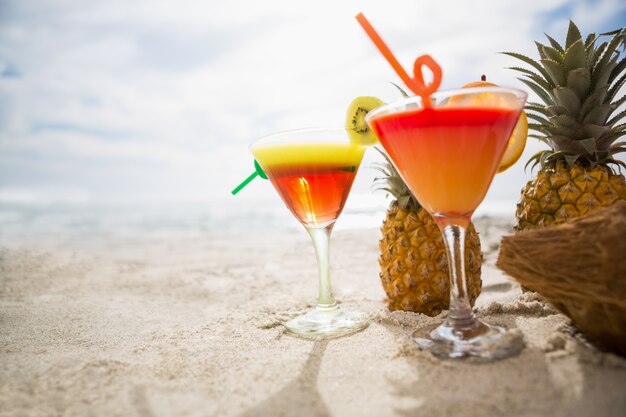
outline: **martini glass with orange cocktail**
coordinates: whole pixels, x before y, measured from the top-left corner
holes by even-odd
[[[366,119],[403,179],[419,202],[433,217],[441,230],[447,250],[450,275],[450,312],[442,325],[419,328],[413,335],[414,340],[422,347],[443,358],[477,357],[488,360],[498,359],[517,354],[523,346],[523,339],[501,327],[485,323],[477,318],[471,308],[467,290],[464,261],[465,231],[474,212],[484,198],[494,177],[500,166],[511,135],[523,109],[527,94],[521,90],[488,86],[436,92],[441,79],[441,69],[430,56],[421,56],[415,61],[414,78],[409,77],[399,65],[387,47],[364,17],[360,14],[357,19],[403,80],[417,95],[378,108],[368,113]],[[421,70],[424,65],[433,72],[433,83],[425,85]]]
[[[304,129],[284,132],[264,137],[254,142],[249,148],[287,207],[305,228],[311,237],[315,246],[319,270],[319,294],[316,307],[309,312],[284,323],[288,332],[297,336],[317,339],[340,336],[359,331],[368,325],[367,317],[363,313],[344,311],[338,306],[332,292],[329,267],[329,240],[333,227],[343,208],[360,165],[365,149],[363,145],[354,141],[345,129]]]

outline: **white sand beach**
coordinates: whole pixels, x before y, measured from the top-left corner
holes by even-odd
[[[508,222],[478,219],[484,253],[483,290],[476,306],[482,318],[520,330],[527,346],[519,356],[485,365],[462,361],[442,361],[418,350],[409,337],[415,327],[442,320],[405,312],[387,312],[378,276],[378,229],[335,232],[332,240],[331,259],[335,294],[345,307],[371,313],[371,325],[360,333],[325,341],[302,340],[285,334],[280,322],[313,305],[317,289],[317,272],[313,248],[306,233],[297,230],[272,234],[210,234],[195,237],[119,238],[47,241],[39,244],[7,243],[0,251],[0,416],[258,416],[551,416],[623,416],[626,409],[626,359],[600,351],[585,341],[569,324],[569,320],[531,293],[522,294],[518,286],[493,267],[500,237],[508,231]]]

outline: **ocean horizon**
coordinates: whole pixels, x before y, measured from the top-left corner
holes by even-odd
[[[231,196],[217,200],[179,201],[139,200],[95,201],[75,195],[53,198],[49,195],[25,195],[9,197],[5,192],[0,200],[0,245],[15,243],[29,243],[42,239],[128,238],[208,235],[297,230],[302,227],[278,198],[258,201],[251,204],[247,201],[240,202],[236,197]],[[390,200],[381,194],[355,194],[350,196],[334,230],[355,230],[381,227]],[[507,218],[513,220],[516,202],[505,200],[485,200],[473,217],[488,217]]]

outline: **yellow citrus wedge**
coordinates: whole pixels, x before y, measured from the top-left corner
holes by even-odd
[[[525,148],[528,134],[528,124],[527,117],[524,111],[522,111],[518,121],[509,140],[508,144],[499,166],[497,173],[503,172],[516,163],[520,158]]]
[[[497,173],[503,172],[516,163],[520,158],[525,148],[528,132],[528,123],[526,114],[523,110],[509,140],[508,144],[499,166]],[[506,100],[493,94],[487,93],[483,94],[475,94],[470,97],[454,96],[450,98],[448,105],[454,104],[455,105],[463,104],[471,106],[496,105],[506,105]],[[486,81],[486,78],[483,74],[480,81],[470,82],[461,88],[494,87],[498,85]]]

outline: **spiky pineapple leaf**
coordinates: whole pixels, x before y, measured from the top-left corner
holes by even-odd
[[[608,89],[608,86],[604,86],[597,89],[590,94],[585,100],[582,105],[580,109],[579,118],[584,118],[589,111],[594,107],[602,103]]]
[[[548,137],[553,146],[553,149],[558,151],[560,150],[565,151],[569,153],[575,153],[582,154],[586,152],[586,150],[582,144],[577,141],[572,141],[571,137],[555,135]]]
[[[617,108],[619,107],[625,103],[626,103],[626,94],[619,99],[613,102],[613,106],[614,104]]]
[[[541,133],[545,133],[546,132],[544,130],[545,126],[544,124],[534,123],[528,123],[528,128],[529,130],[533,130]]]
[[[570,168],[573,168],[576,162],[580,157],[582,155],[578,154],[565,154],[564,152],[563,156],[567,164]]]
[[[543,49],[543,53],[541,57],[543,59],[549,59],[559,63],[563,63],[564,61],[564,56],[561,52],[554,48],[546,46],[544,46]]]
[[[555,124],[566,127],[571,128],[576,128],[580,126],[580,123],[573,117],[569,115],[557,115],[559,116],[554,116],[550,117],[550,121]]]
[[[592,87],[601,86],[607,82],[613,69],[617,64],[618,56],[614,56],[614,53],[621,42],[621,39],[615,37],[606,45],[600,59],[594,66],[592,70]]]
[[[561,151],[552,152],[550,151],[546,151],[546,152],[542,157],[541,164],[542,162],[542,166],[544,169],[549,162],[552,166],[553,166],[560,161],[565,161],[565,158],[568,153]]]
[[[600,60],[602,56],[608,45],[608,42],[605,41],[600,44],[595,50],[592,49],[593,53],[591,55],[591,61],[588,66],[592,68],[595,67]]]
[[[625,168],[626,170],[626,163],[623,162],[623,161],[612,158],[608,158],[607,161],[607,163],[614,164],[618,165],[620,169],[620,173],[621,172],[621,168]]]
[[[397,198],[398,204],[402,209],[407,209],[410,204],[411,200],[411,196],[410,195],[406,195]]]
[[[509,67],[509,68],[517,71],[523,73],[523,76],[534,82],[548,92],[554,88],[554,84],[550,84],[550,80],[546,80],[538,74],[526,69],[518,67]]]
[[[387,177],[387,181],[388,185],[392,190],[398,190],[398,189],[406,187],[406,186],[400,177],[393,176]]]
[[[626,69],[626,57],[617,63],[617,64],[613,69],[609,77],[608,82],[610,84],[612,84],[615,79]]]
[[[539,96],[545,103],[549,103],[553,101],[552,98],[548,92],[540,86],[534,82],[533,81],[522,78],[518,78],[518,80],[519,80],[525,84]]]
[[[389,195],[391,194],[391,190],[389,188],[385,187],[372,187],[372,190],[375,191],[383,191],[387,193],[387,195]]]
[[[419,202],[414,198],[409,189],[400,176],[387,153],[378,147],[374,148],[382,155],[386,162],[377,164],[375,168],[382,172],[384,176],[375,178],[374,190],[386,191],[390,195],[397,200],[401,207],[406,208],[410,205],[415,208],[420,208]]]
[[[585,41],[585,45],[586,49],[587,49],[594,44],[597,38],[597,37],[594,33],[590,33],[587,37]]]
[[[550,115],[546,109],[545,105],[540,104],[538,103],[534,103],[528,102],[525,106],[525,110],[528,111],[533,111],[541,114],[546,116]]]
[[[377,146],[373,147],[382,155],[385,160],[385,163],[383,163],[379,164],[379,165],[384,167],[387,171],[388,173],[387,177],[394,176],[399,176],[399,174],[387,153]]]
[[[603,150],[599,149],[593,154],[594,158],[595,164],[605,164],[607,159],[609,155],[609,151],[607,150]]]
[[[535,44],[537,48],[539,54],[541,58],[545,58],[545,53],[544,55],[543,48],[546,46],[542,44],[536,41],[535,40]]]
[[[552,47],[562,53],[564,52],[564,48],[553,38],[547,34],[545,32],[544,34],[549,41]]]
[[[531,165],[531,171],[537,166],[542,158],[542,155],[549,152],[550,151],[544,150],[538,152],[531,156],[524,166],[524,168],[525,172],[528,167],[528,165]]]
[[[574,22],[570,20],[567,34],[566,38],[565,49],[566,50],[578,40],[582,40],[582,36],[579,29],[578,28],[574,23]]]
[[[578,114],[581,106],[581,101],[577,95],[574,91],[566,87],[556,87],[553,91],[557,104],[564,107],[568,110],[569,114]]]
[[[583,120],[583,124],[598,125],[606,125],[607,120],[609,116],[613,110],[613,106],[609,104],[604,104],[593,108],[586,114]]]
[[[389,157],[388,157],[387,153],[378,146],[374,146],[374,149],[382,155],[387,162],[391,162]]]
[[[617,29],[607,32],[602,33],[599,35],[604,36],[611,36],[616,35],[624,30],[623,28],[619,28],[621,29]]]
[[[536,121],[544,125],[549,124],[550,122],[547,118],[537,114],[531,113],[526,113],[528,119]]]
[[[568,113],[568,109],[563,106],[557,105],[548,105],[550,106],[546,106],[546,109],[549,114],[555,116],[566,114]]]
[[[593,67],[601,55],[601,52],[598,51],[598,49],[594,49],[595,47],[595,41],[594,39],[594,43],[591,44],[586,46],[586,67],[589,68],[593,68]]]
[[[578,143],[582,145],[587,152],[591,155],[594,155],[597,151],[597,147],[596,140],[593,136],[588,138],[577,141]]]
[[[586,53],[582,38],[572,44],[566,51],[563,60],[563,66],[566,73],[572,70],[586,67]]]
[[[530,65],[539,71],[540,74],[543,75],[546,80],[550,80],[550,76],[546,71],[541,64],[531,58],[519,53],[513,52],[500,52],[503,54],[519,59],[524,62]]]
[[[599,138],[606,134],[607,132],[611,130],[611,128],[607,126],[591,124],[584,124],[582,127],[582,133],[587,136],[592,137]]]
[[[514,70],[520,72],[526,76],[534,81],[541,80],[541,82],[537,82],[548,91],[556,85],[550,84],[550,80],[547,80],[540,75],[532,71],[525,68],[519,67],[508,67],[508,69]]]
[[[375,170],[383,174],[384,177],[378,177],[374,179],[389,177],[391,173],[390,169],[389,171],[386,164],[378,163],[373,163],[372,166]]]
[[[548,81],[547,81],[538,75],[534,74],[533,75],[529,74],[524,74],[524,77],[526,77],[534,82],[544,89],[547,93],[548,92],[552,90],[554,86],[549,84]]]
[[[549,137],[556,136],[564,136],[570,138],[570,140],[580,138],[579,130],[561,125],[549,124],[551,125],[543,125],[543,130]]]
[[[609,89],[607,92],[606,99],[608,102],[612,101],[615,96],[617,93],[626,82],[626,73],[624,73]]]
[[[610,145],[617,141],[617,140],[623,136],[626,136],[626,125],[622,124],[615,127],[597,140],[599,148],[605,148],[610,147]]]
[[[549,152],[543,155],[540,161],[542,169],[543,168],[545,168],[548,163],[552,163],[555,162],[557,156],[558,156],[563,152],[551,153],[549,153]]]
[[[622,131],[626,131],[626,124],[620,124],[613,127],[613,130]]]
[[[579,68],[569,71],[567,78],[567,87],[571,89],[576,93],[579,98],[584,98],[588,94],[591,83],[591,77],[588,68]]]
[[[607,64],[602,71],[596,72],[592,72],[592,88],[598,88],[605,85],[608,87],[609,86],[608,82],[612,69],[617,65],[617,61],[618,57],[617,56]]]
[[[548,139],[545,135],[541,135],[529,134],[528,137],[531,138],[535,139],[549,146],[550,146],[550,143]]]
[[[612,126],[617,122],[621,120],[626,117],[626,109],[623,110],[615,115],[610,119],[608,120],[607,125]]]
[[[611,36],[615,38],[613,39],[618,39],[621,44],[623,49],[626,49],[626,27],[621,27],[623,28],[616,29],[612,31],[601,33],[600,36]],[[618,46],[619,48],[619,43]]]
[[[610,148],[613,154],[626,151],[626,142],[617,142],[619,143],[614,143]]]
[[[396,87],[404,98],[406,98],[410,97],[406,91],[394,82],[389,82],[395,87]]]
[[[557,86],[561,86],[565,85],[566,80],[565,73],[563,65],[556,61],[548,59],[542,59],[540,61],[550,76],[550,80]]]

